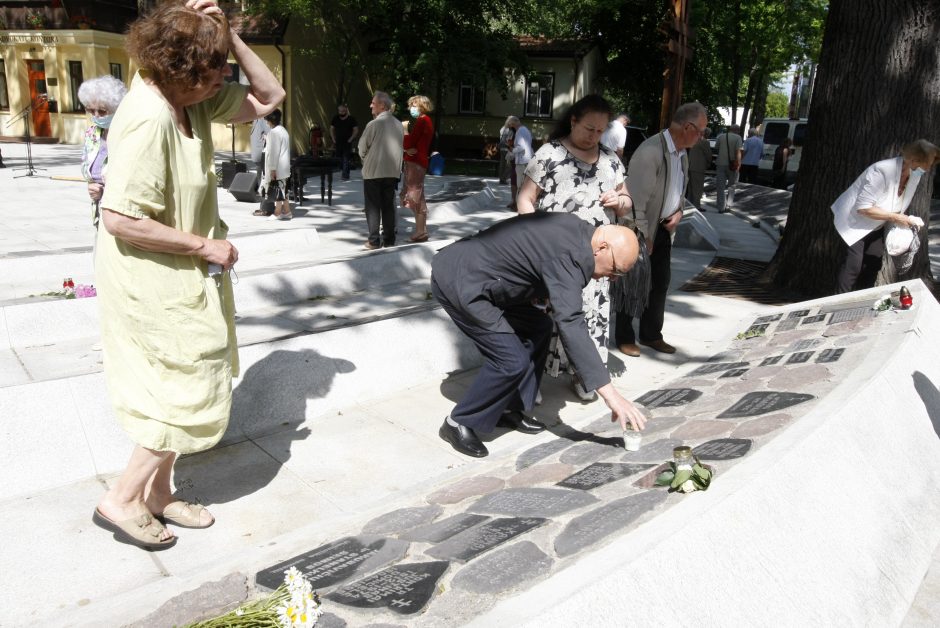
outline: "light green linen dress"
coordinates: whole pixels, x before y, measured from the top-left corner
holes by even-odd
[[[228,273],[224,273],[220,282],[208,275],[206,261],[198,256],[147,252],[98,229],[96,279],[100,307],[105,375],[112,404],[120,425],[138,445],[155,450],[189,453],[205,450],[217,443],[227,427],[231,405],[231,379],[239,373],[234,324],[234,301]],[[210,121],[230,121],[245,99],[246,87],[229,83],[215,96],[187,109],[194,137],[188,138],[177,130],[168,105],[137,76],[118,110],[109,131],[109,163],[101,207],[136,218],[151,219],[183,231],[217,239],[226,239],[228,228],[219,218]]]

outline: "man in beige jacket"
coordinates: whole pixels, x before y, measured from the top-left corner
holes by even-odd
[[[386,92],[377,91],[371,100],[370,107],[374,119],[367,124],[358,143],[359,153],[363,163],[362,172],[365,202],[365,210],[369,233],[364,248],[370,250],[393,246],[395,242],[396,210],[395,201],[395,188],[401,174],[403,154],[403,126],[392,114],[393,102]],[[381,240],[379,234],[380,222],[382,231]]]
[[[647,305],[640,319],[639,330],[639,343],[662,353],[674,353],[676,348],[664,341],[662,333],[666,297],[671,277],[671,255],[672,237],[683,215],[684,194],[688,180],[688,160],[686,151],[703,136],[707,123],[705,106],[695,102],[682,104],[676,111],[668,128],[644,141],[637,149],[630,160],[628,186],[632,194],[638,227],[644,233],[649,251],[651,286]],[[628,356],[637,357],[640,353],[632,323],[632,317],[619,311],[616,318],[616,339],[619,349]]]

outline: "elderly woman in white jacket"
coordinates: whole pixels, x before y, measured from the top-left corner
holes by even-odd
[[[831,206],[836,229],[849,247],[838,277],[838,292],[843,293],[872,286],[880,269],[884,250],[884,227],[886,223],[917,227],[924,226],[919,217],[905,215],[922,175],[940,159],[940,148],[921,138],[904,146],[900,156],[880,161],[870,165]]]
[[[287,197],[287,181],[290,176],[290,146],[288,133],[281,123],[281,112],[277,108],[264,118],[271,128],[266,137],[264,152],[264,169],[260,188],[266,191],[267,200],[275,202],[275,208],[272,219],[289,220],[293,217]]]

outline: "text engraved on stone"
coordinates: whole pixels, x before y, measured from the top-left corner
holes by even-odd
[[[784,320],[779,322],[777,326],[775,331],[778,332],[789,331],[795,329],[801,319],[797,318],[788,318]]]
[[[698,446],[693,449],[693,454],[703,460],[728,460],[742,457],[747,454],[751,447],[752,441],[748,439],[741,439],[724,438],[709,441]]]
[[[435,561],[431,562],[396,565],[343,587],[326,597],[341,604],[358,608],[376,608],[385,607],[398,614],[413,614],[419,612],[427,603],[435,592],[437,582],[449,566],[448,561]]]
[[[727,362],[725,363],[705,364],[697,368],[691,372],[691,375],[702,375],[741,368],[749,365],[749,362]]]
[[[763,414],[787,408],[815,398],[814,396],[809,394],[773,391],[749,392],[729,408],[715,418],[738,418]]]
[[[794,318],[801,318],[807,316],[811,310],[805,309],[801,310],[793,311],[789,313],[787,318],[793,319]]]
[[[702,391],[689,388],[678,388],[674,389],[664,389],[649,391],[634,401],[649,408],[666,407],[671,407],[678,406],[690,403],[701,397]]]
[[[845,352],[845,348],[836,348],[832,349],[826,349],[820,352],[820,353],[816,360],[816,363],[829,363],[838,361]]]
[[[725,378],[740,377],[750,369],[734,369],[727,371],[719,377],[721,378]]]
[[[860,319],[862,318],[871,311],[871,307],[860,307],[857,308],[841,310],[833,312],[828,323],[830,325],[842,322],[848,322]]]
[[[785,356],[781,355],[771,356],[766,358],[761,362],[759,366],[768,366],[775,365],[780,362],[780,360]]]
[[[814,353],[813,351],[805,351],[803,352],[798,352],[791,355],[790,356],[787,361],[787,364],[799,364],[803,363],[808,362]]]
[[[588,490],[599,487],[630,476],[650,468],[655,465],[649,464],[598,463],[594,463],[559,482],[555,485],[567,488]]]
[[[754,322],[755,325],[759,324],[768,323],[780,320],[784,314],[781,313],[777,313],[775,314],[762,316],[756,319]]]
[[[804,325],[816,323],[826,320],[827,314],[820,314],[818,315],[812,316],[802,319],[801,324]]]
[[[545,523],[548,519],[536,517],[525,517],[521,518],[512,517],[495,519],[464,532],[426,551],[429,556],[445,559],[454,559],[462,562],[466,562],[487,551],[511,539],[521,535]]]

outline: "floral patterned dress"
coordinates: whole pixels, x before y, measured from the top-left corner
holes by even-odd
[[[614,152],[601,144],[598,160],[594,163],[587,163],[577,158],[557,139],[541,146],[526,168],[525,175],[534,181],[541,191],[536,206],[537,211],[565,212],[572,213],[593,225],[598,226],[615,222],[613,211],[604,208],[599,199],[605,192],[616,189],[624,183],[624,166]],[[610,306],[608,278],[590,281],[582,292],[583,307],[589,332],[597,347],[600,356],[606,365]],[[564,371],[572,372],[561,341],[556,331],[552,337],[545,371],[554,377]]]

